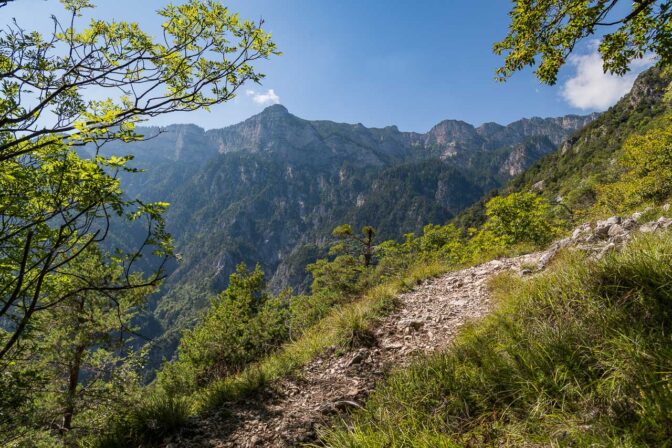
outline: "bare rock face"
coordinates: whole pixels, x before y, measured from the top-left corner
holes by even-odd
[[[533,191],[540,192],[544,190],[545,183],[544,179],[533,184],[531,188]]]

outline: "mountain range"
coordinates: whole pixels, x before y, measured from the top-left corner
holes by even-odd
[[[416,232],[429,223],[444,223],[546,155],[556,150],[561,143],[595,119],[597,115],[521,119],[505,126],[490,122],[477,127],[459,120],[443,120],[426,133],[402,132],[395,126],[368,128],[362,125],[307,120],[294,116],[282,105],[274,105],[241,123],[207,131],[195,125],[172,125],[165,128],[142,128],[146,141],[110,147],[111,153],[134,154],[133,164],[145,172],[124,175],[121,184],[130,197],[171,203],[166,222],[182,261],[169,266],[169,276],[154,302],[153,312],[144,328],[150,336],[162,335],[168,342],[161,354],[170,356],[180,329],[191,326],[208,302],[208,297],[226,288],[229,275],[239,262],[262,265],[273,291],[289,287],[302,293],[311,283],[304,266],[325,255],[332,229],[341,223],[375,226],[379,240],[401,237],[404,233]],[[133,238],[133,232],[122,231],[113,236],[112,241],[125,245]]]

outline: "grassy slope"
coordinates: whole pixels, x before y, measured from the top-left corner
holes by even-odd
[[[284,377],[307,364],[330,347],[346,347],[367,331],[374,321],[392,310],[397,296],[426,279],[437,276],[455,268],[441,263],[430,263],[414,266],[402,275],[367,291],[356,301],[335,308],[323,319],[298,339],[285,345],[278,351],[251,365],[236,375],[225,377],[207,385],[195,393],[188,396],[171,393],[156,387],[150,387],[144,397],[127,415],[119,416],[108,435],[97,442],[97,446],[106,448],[132,446],[156,446],[166,436],[183,426],[189,417],[200,415],[223,405],[227,402],[241,399],[254,393],[271,381]]]
[[[507,276],[496,279],[492,286],[500,301],[499,310],[484,321],[463,331],[451,349],[444,354],[427,359],[393,375],[371,398],[365,410],[355,415],[349,425],[338,426],[324,435],[325,444],[332,447],[385,447],[402,446],[426,447],[479,446],[671,446],[672,430],[672,235],[666,234],[638,238],[623,251],[598,262],[590,262],[578,254],[567,253],[545,274],[527,281]]]
[[[148,396],[131,414],[123,418],[116,433],[104,446],[123,446],[124,441],[157,441],[183,423],[188,416],[198,414],[219,406],[226,401],[235,400],[255,391],[268,382],[284,376],[306,364],[330,346],[347,344],[358,332],[365,331],[369,324],[387,310],[398,293],[419,280],[445,272],[450,268],[443,265],[420,265],[399,278],[372,289],[356,302],[336,309],[301,338],[285,346],[278,352],[247,368],[240,374],[222,379],[205,387],[194,395],[173,399],[160,390]],[[670,80],[654,70],[642,76],[639,84],[646,87],[646,94],[636,101],[631,101],[631,94],[574,138],[574,150],[550,156],[512,183],[510,190],[527,189],[531,183],[544,178],[547,185],[546,194],[566,193],[578,197],[585,185],[575,179],[588,179],[590,171],[602,173],[621,143],[629,133],[651,124],[665,110],[658,104]],[[328,439],[336,444],[340,437],[345,437],[345,446],[367,446],[354,444],[347,432],[338,431],[329,435]],[[426,446],[440,446],[429,432]],[[478,220],[480,211],[471,209],[468,220]],[[375,447],[380,441],[374,437],[370,441]],[[620,132],[604,132],[615,126]],[[403,437],[407,430],[401,429],[398,436]],[[437,376],[443,375],[443,371],[435,370]],[[441,444],[447,440],[440,434]]]

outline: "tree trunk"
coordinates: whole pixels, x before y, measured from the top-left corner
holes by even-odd
[[[65,436],[72,430],[72,421],[74,414],[77,389],[79,382],[81,363],[82,358],[85,348],[82,344],[75,348],[74,357],[69,367],[68,386],[66,391],[65,404],[63,414],[62,434]]]

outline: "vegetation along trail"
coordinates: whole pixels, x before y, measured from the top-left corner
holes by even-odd
[[[348,350],[329,350],[293,375],[270,384],[254,397],[226,404],[221,411],[194,420],[178,434],[164,443],[165,448],[186,447],[289,447],[317,441],[319,426],[328,424],[333,417],[361,407],[381,379],[392,369],[406,366],[417,357],[446,349],[461,326],[488,313],[494,306],[488,287],[489,279],[509,270],[522,276],[541,271],[562,248],[584,251],[597,259],[626,244],[634,234],[662,231],[672,226],[672,218],[661,217],[655,221],[641,223],[642,212],[626,218],[614,217],[593,224],[585,223],[576,228],[570,236],[552,243],[546,250],[515,257],[504,258],[449,273],[424,282],[412,290],[398,296],[396,309],[367,330],[352,336],[353,342]]]
[[[553,249],[549,251],[492,261],[478,266],[453,272],[425,282],[413,290],[399,296],[396,310],[376,324],[371,332],[353,337],[356,342],[350,350],[344,352],[332,349],[306,366],[290,378],[286,378],[272,384],[256,397],[225,406],[225,412],[211,414],[206,418],[197,420],[174,439],[167,443],[165,447],[286,447],[312,441],[316,438],[316,429],[335,415],[360,406],[379,380],[391,369],[406,365],[417,356],[445,348],[462,325],[487,313],[491,306],[487,283],[491,277],[507,270],[525,273],[527,267],[538,265]]]

